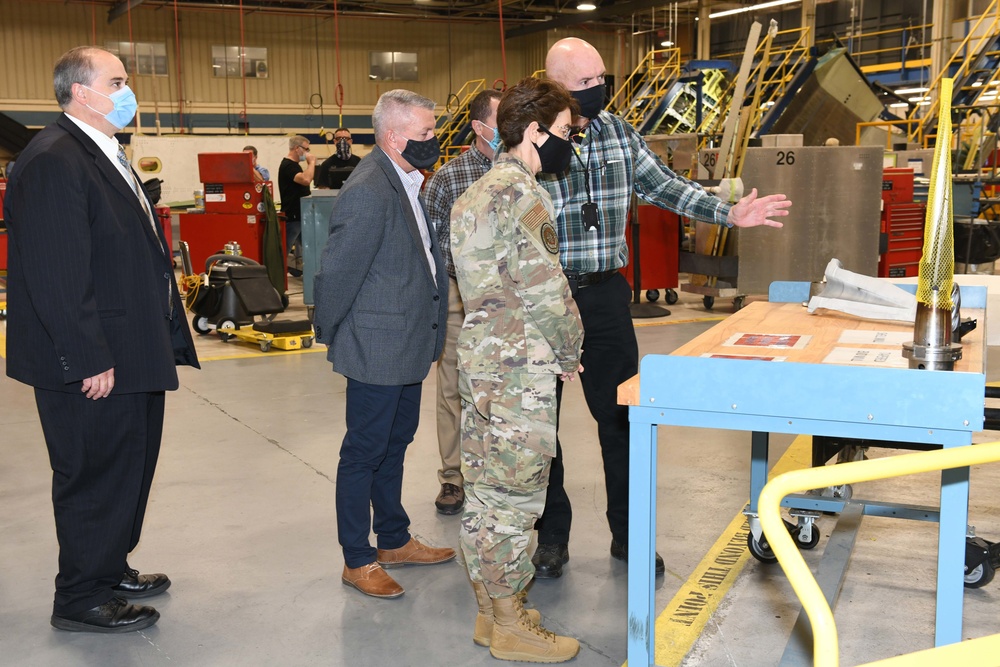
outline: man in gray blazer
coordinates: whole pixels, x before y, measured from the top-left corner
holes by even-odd
[[[403,594],[403,588],[381,568],[410,564],[427,565],[453,560],[455,551],[424,546],[408,534],[409,520],[401,502],[404,455],[418,425],[421,383],[443,347],[447,309],[448,278],[439,248],[418,198],[424,175],[418,170],[433,167],[441,152],[435,135],[434,102],[409,91],[396,89],[381,95],[372,115],[377,148],[364,158],[344,185],[331,214],[330,233],[314,283],[316,338],[329,346],[328,355],[334,371],[347,377],[346,414],[347,433],[341,446],[336,495],[338,535],[346,560],[342,581],[373,597],[394,598]],[[372,528],[377,536],[378,550],[369,545]]]

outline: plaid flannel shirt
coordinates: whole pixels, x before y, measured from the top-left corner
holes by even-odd
[[[725,225],[731,205],[709,194],[700,186],[673,173],[648,146],[635,129],[618,117],[603,110],[588,126],[567,174],[540,174],[538,180],[550,193],[555,209],[561,260],[564,269],[583,273],[602,272],[628,265],[628,251],[625,235],[632,190],[645,201],[696,220]],[[588,169],[590,173],[589,183],[592,200],[598,207],[600,224],[598,231],[586,231],[582,218],[582,207],[588,200],[586,177]]]
[[[455,268],[451,249],[450,234],[450,217],[453,204],[465,191],[492,167],[492,159],[480,151],[474,143],[469,149],[447,163],[433,175],[424,190],[421,197],[426,212],[436,234],[449,277],[455,278]]]

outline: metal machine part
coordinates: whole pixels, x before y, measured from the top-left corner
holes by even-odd
[[[918,301],[914,332],[914,341],[903,344],[903,356],[908,359],[910,368],[933,370],[953,370],[955,362],[962,357],[962,346],[952,343],[952,309],[934,308]]]

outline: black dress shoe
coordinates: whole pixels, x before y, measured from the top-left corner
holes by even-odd
[[[137,571],[126,566],[126,570],[120,583],[112,588],[113,592],[117,595],[131,599],[151,597],[166,591],[172,583],[165,574],[141,574]]]
[[[539,544],[532,559],[532,563],[535,568],[535,577],[543,579],[548,578],[557,578],[561,576],[562,572],[562,566],[569,561],[568,544]]]
[[[124,598],[115,597],[103,604],[76,614],[64,616],[53,614],[50,621],[52,626],[58,629],[69,631],[101,633],[122,633],[136,631],[152,626],[161,616],[153,607],[129,604]]]
[[[611,544],[610,551],[612,557],[627,563],[628,559],[628,553],[627,542],[623,544],[613,539]],[[659,553],[655,553],[655,576],[660,576],[664,574],[665,570],[665,565],[663,560]]]
[[[453,515],[461,512],[465,501],[465,497],[464,490],[460,486],[449,483],[443,483],[439,494],[436,499],[435,503],[438,513],[445,515]]]

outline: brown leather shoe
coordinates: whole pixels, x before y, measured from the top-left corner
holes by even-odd
[[[405,565],[428,565],[441,563],[453,560],[457,556],[453,548],[435,548],[424,545],[411,537],[410,541],[401,548],[387,550],[377,549],[377,563],[386,568],[398,567]]]
[[[380,598],[396,598],[404,594],[404,589],[375,562],[356,568],[349,568],[345,565],[341,581],[346,585],[351,586],[369,596]]]

